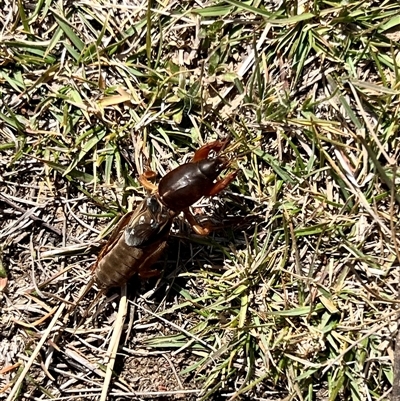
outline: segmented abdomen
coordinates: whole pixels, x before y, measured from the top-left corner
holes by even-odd
[[[97,264],[94,271],[94,277],[95,281],[100,288],[106,288],[122,286],[136,273],[140,276],[144,278],[154,275],[155,270],[151,270],[151,265],[158,260],[166,246],[166,240],[160,240],[150,244],[142,248],[128,246],[123,235],[121,235],[118,241],[111,251],[104,256]]]

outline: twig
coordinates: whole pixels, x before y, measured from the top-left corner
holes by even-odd
[[[184,387],[176,370],[173,364],[170,359],[169,359],[167,355],[163,354],[160,355],[165,358],[169,364],[172,370],[176,380],[179,385],[180,389],[183,390],[184,390]]]
[[[195,395],[200,393],[202,391],[199,389],[195,389],[191,390],[167,391],[155,391],[127,392],[115,392],[111,394],[115,397],[122,396],[145,397],[151,398],[158,397],[163,400],[166,397],[176,396],[191,395]],[[36,401],[62,401],[66,400],[68,401],[75,398],[82,398],[82,394],[75,395],[71,394],[65,397],[43,398],[38,398],[24,392],[24,397]],[[98,397],[97,391],[100,391],[100,389],[92,388],[87,390],[93,394],[85,393],[85,398],[88,399],[91,397]],[[84,389],[77,389],[68,393],[76,392],[80,392],[81,393],[85,391]]]
[[[394,352],[393,359],[394,357],[393,368],[393,382],[391,400],[394,401],[398,401],[400,398],[400,353],[399,349],[400,343],[400,330],[398,327],[397,332],[397,334],[395,342]],[[398,319],[399,323],[400,319]]]
[[[183,333],[187,336],[193,339],[194,339],[207,348],[214,352],[216,352],[216,350],[213,346],[202,340],[202,339],[179,326],[174,323],[169,321],[158,315],[138,304],[134,302],[132,302],[132,304],[153,316]]]
[[[112,395],[115,397],[119,396],[123,396],[150,397],[161,397],[158,399],[162,399],[163,397],[172,396],[180,396],[192,394],[194,394],[192,395],[198,394],[202,391],[199,389],[194,389],[192,390],[183,390],[161,391],[144,391],[127,393],[115,392]]]
[[[106,374],[103,385],[100,401],[106,401],[109,387],[112,376],[113,370],[114,365],[122,331],[126,315],[127,307],[126,285],[121,288],[121,296],[119,306],[118,314],[114,324],[113,332],[112,336],[107,353],[109,358],[108,360]]]
[[[400,399],[400,316],[398,316],[397,321],[397,333],[394,346],[393,359],[393,381],[391,399],[392,401],[396,401]],[[397,239],[397,232],[395,222],[395,218],[396,214],[395,205],[396,200],[395,195],[395,181],[391,187],[390,218],[390,228],[392,233],[392,237],[395,251],[396,252],[397,260],[400,260],[400,255],[399,242]],[[397,293],[398,302],[400,299],[400,279],[398,273],[397,281],[397,288],[398,294]],[[397,166],[393,166],[393,177],[397,177]]]
[[[42,219],[41,218],[34,215],[35,214],[30,214],[28,217],[33,220],[37,222],[43,226],[56,234],[61,237],[63,232],[52,225],[46,222]],[[27,210],[19,206],[7,198],[7,197],[0,193],[0,197],[1,201],[7,204],[20,212],[24,214],[28,212]]]
[[[11,391],[6,401],[13,401],[15,396],[17,393],[25,377],[37,356],[42,348],[48,337],[51,331],[57,322],[57,321],[64,309],[66,305],[61,304],[58,310],[41,338],[41,339],[32,354],[25,366],[22,372]]]

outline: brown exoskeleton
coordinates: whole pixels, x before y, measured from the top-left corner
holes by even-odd
[[[101,252],[92,269],[94,276],[94,281],[103,289],[123,285],[136,273],[143,278],[150,277],[156,273],[150,268],[159,258],[166,245],[166,241],[169,234],[173,218],[182,211],[197,234],[206,235],[210,232],[210,227],[200,227],[188,208],[204,196],[214,196],[223,190],[236,177],[237,171],[229,174],[222,180],[217,179],[222,172],[229,167],[230,161],[227,157],[220,154],[226,147],[228,140],[208,143],[195,152],[193,159],[171,171],[162,178],[157,186],[148,180],[154,173],[148,172],[139,177],[139,181],[152,193],[134,211],[125,215],[114,231],[110,239]],[[215,151],[217,156],[209,158],[210,151]]]
[[[92,268],[94,275],[94,281],[102,288],[109,288],[123,285],[136,273],[143,278],[150,277],[158,272],[149,269],[159,258],[166,246],[166,240],[169,234],[173,217],[165,206],[161,204],[156,196],[149,196],[139,204],[135,210],[126,214],[121,220],[113,232],[111,237],[100,253],[96,262]]]
[[[222,172],[229,167],[231,162],[227,157],[219,154],[228,145],[228,140],[222,141],[218,140],[213,142],[206,144],[196,151],[191,161],[176,168],[165,175],[160,181],[158,186],[151,183],[148,179],[156,173],[149,172],[139,177],[139,180],[145,188],[149,190],[158,197],[163,204],[170,210],[173,215],[176,215],[183,211],[187,219],[197,234],[206,235],[210,233],[210,228],[200,226],[196,221],[188,208],[203,197],[210,197],[216,195],[224,189],[233,181],[237,174],[237,171],[231,173],[221,180],[216,179]],[[215,151],[218,154],[212,158],[208,157],[211,151]]]

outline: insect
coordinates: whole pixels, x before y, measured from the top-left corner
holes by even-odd
[[[173,218],[167,208],[154,196],[149,196],[141,202],[135,210],[126,214],[117,225],[106,245],[104,246],[92,268],[94,275],[94,280],[100,287],[105,289],[112,287],[123,286],[136,272],[141,278],[151,277],[159,272],[149,269],[159,258],[166,246],[166,239],[170,231]]]
[[[237,170],[229,174],[223,179],[217,180],[218,177],[231,163],[230,159],[220,154],[226,147],[229,142],[229,138],[223,141],[219,140],[206,144],[196,151],[191,161],[176,168],[165,175],[160,181],[158,186],[150,182],[147,178],[151,178],[156,174],[153,172],[148,172],[138,178],[141,184],[159,198],[162,203],[169,209],[174,216],[183,211],[186,218],[196,233],[202,235],[208,235],[211,229],[207,227],[201,227],[196,221],[189,209],[193,204],[203,197],[210,197],[216,195],[229,185],[235,178],[238,172]],[[208,158],[211,151],[216,152],[216,156],[212,158]]]
[[[149,181],[156,173],[148,171],[138,179],[151,193],[135,210],[125,215],[114,230],[110,239],[100,253],[92,269],[94,280],[101,289],[124,285],[136,272],[142,279],[158,274],[157,270],[151,269],[152,265],[158,260],[165,247],[174,217],[183,211],[188,221],[198,235],[207,235],[210,231],[210,227],[201,227],[188,208],[204,196],[212,196],[218,194],[236,178],[237,171],[228,174],[224,179],[218,180],[218,176],[230,166],[230,161],[227,157],[220,154],[226,147],[228,140],[208,143],[196,151],[192,160],[167,173],[160,181],[158,186]],[[216,157],[209,157],[211,151],[216,153]]]

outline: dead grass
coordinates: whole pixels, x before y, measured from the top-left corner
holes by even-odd
[[[16,2],[5,0],[0,16],[0,126],[0,399],[43,400],[131,399],[240,400],[388,400],[392,391],[399,279],[398,190],[399,139],[399,5],[393,1],[332,2],[280,2],[276,1],[170,2]],[[95,287],[82,299],[74,312],[67,311],[90,279],[89,269],[106,237],[120,216],[146,196],[136,177],[148,166],[161,175],[188,159],[202,143],[231,134],[237,144],[238,179],[220,197],[197,204],[194,210],[210,216],[221,229],[206,238],[196,236],[182,219],[176,220],[166,254],[158,263],[162,277],[144,282],[133,279],[124,290],[111,290],[87,310],[99,292]],[[393,401],[400,391],[395,385]]]

